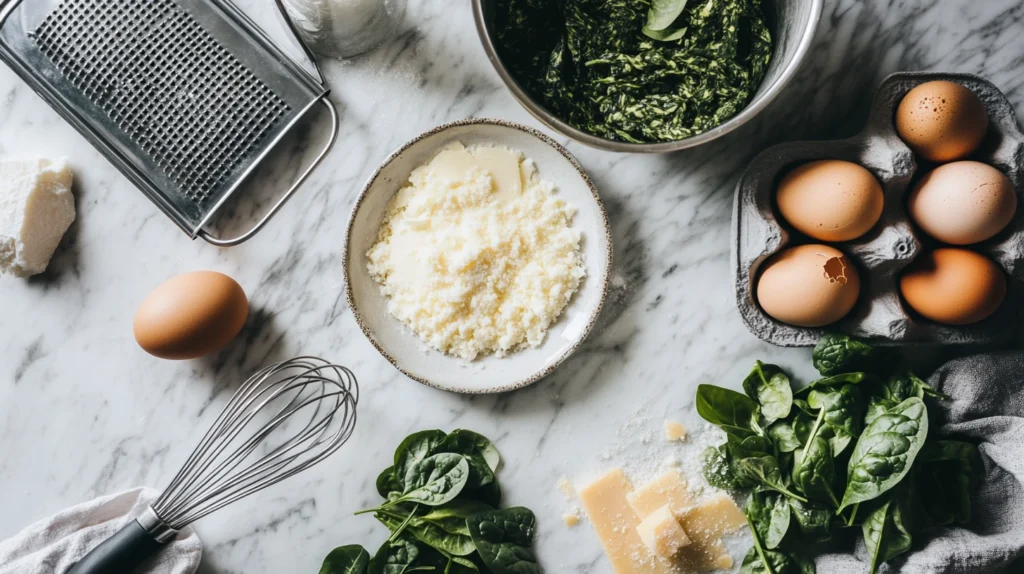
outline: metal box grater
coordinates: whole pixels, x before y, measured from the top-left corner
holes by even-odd
[[[235,245],[251,237],[269,221],[327,155],[337,138],[338,120],[321,75],[319,81],[283,52],[229,0],[0,0],[0,58],[96,147],[186,233],[218,245]],[[276,146],[318,103],[326,106],[335,125],[323,151],[254,227],[237,238],[219,238],[203,229]],[[292,25],[279,0],[275,0],[287,23]],[[314,56],[296,37],[315,66]]]

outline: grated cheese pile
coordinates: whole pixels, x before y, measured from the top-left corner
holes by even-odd
[[[580,249],[581,234],[570,227],[575,210],[555,196],[555,186],[539,177],[534,163],[516,151],[500,147],[466,148],[456,142],[412,172],[408,183],[390,202],[376,243],[368,252],[368,270],[388,300],[388,311],[407,325],[431,347],[467,360],[492,353],[500,357],[525,346],[540,346],[550,325],[559,317],[585,276]]]

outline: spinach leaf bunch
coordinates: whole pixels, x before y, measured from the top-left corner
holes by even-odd
[[[875,573],[881,564],[911,549],[915,536],[929,528],[968,523],[971,518],[971,496],[981,479],[982,467],[977,447],[972,443],[938,438],[930,434],[927,401],[949,399],[918,378],[892,354],[843,335],[825,335],[812,352],[813,363],[822,377],[795,391],[782,368],[758,362],[742,384],[743,393],[711,385],[699,385],[695,402],[698,414],[727,433],[726,443],[707,449],[703,456],[705,477],[712,486],[750,494],[745,510],[755,542],[740,567],[743,574],[814,574],[814,562],[808,556],[823,544],[862,535],[868,556],[868,572]]]
[[[518,82],[550,111],[577,129],[609,139],[637,143],[675,141],[693,136],[719,126],[747,105],[764,77],[770,61],[772,40],[758,0],[497,0],[495,14],[496,45],[500,56]]]
[[[392,534],[372,557],[360,544],[337,547],[325,559],[319,574],[403,574],[407,572],[433,572],[447,574],[533,574],[542,572],[531,548],[536,526],[534,513],[522,507],[500,509],[501,489],[496,474],[502,458],[489,439],[472,431],[458,430],[448,433],[438,430],[426,430],[409,435],[396,449],[392,464],[377,476],[376,489],[384,500],[380,505],[356,513],[372,513]]]

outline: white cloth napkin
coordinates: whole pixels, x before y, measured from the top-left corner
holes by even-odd
[[[160,495],[157,491],[146,488],[137,488],[118,494],[102,497],[71,507],[27,527],[15,536],[0,543],[0,574],[62,574],[94,548],[144,511],[149,504]],[[202,548],[199,538],[191,527],[185,527],[177,537],[138,570],[141,574],[193,574],[197,569],[201,558]]]

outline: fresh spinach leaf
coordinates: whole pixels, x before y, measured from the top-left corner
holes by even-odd
[[[808,564],[806,560],[798,557],[794,554],[768,548],[761,534],[756,522],[758,517],[751,515],[749,504],[746,516],[752,535],[754,545],[745,556],[740,569],[740,574],[814,574],[814,568],[813,563]]]
[[[810,501],[805,503],[797,500],[788,500],[789,504],[800,530],[803,534],[818,537],[824,537],[830,535],[835,510],[829,508],[824,505]]]
[[[370,556],[366,550],[360,545],[349,545],[336,548],[327,555],[318,574],[366,574],[369,564]]]
[[[378,475],[375,484],[378,492],[383,498],[388,498],[389,494],[396,492],[401,493],[403,486],[402,482],[397,476],[393,465],[387,468]]]
[[[402,536],[393,541],[385,541],[376,554],[370,561],[368,567],[368,574],[403,574],[414,571],[414,564],[420,553],[415,543],[403,536]]]
[[[806,386],[797,391],[795,395],[806,396],[813,390],[831,390],[840,386],[847,385],[855,385],[867,380],[873,380],[871,376],[863,372],[851,372],[838,374],[813,381]]]
[[[651,30],[664,30],[670,27],[683,11],[687,4],[687,0],[651,0],[651,5],[648,11],[647,21],[645,27]]]
[[[740,480],[734,475],[730,465],[727,446],[723,444],[718,447],[708,447],[701,453],[702,474],[711,487],[726,490],[738,490],[744,486]]]
[[[428,519],[424,516],[404,516],[398,513],[393,513],[388,509],[382,509],[375,513],[375,517],[393,533],[399,532],[410,534],[417,540],[424,544],[453,556],[467,556],[475,552],[476,548],[465,526],[465,518],[461,520],[461,528],[452,528],[450,522],[439,523]]]
[[[791,421],[787,420],[778,421],[768,427],[767,432],[768,436],[776,448],[781,452],[792,452],[802,447],[806,439],[806,435],[802,440],[796,428],[799,418]]]
[[[904,520],[904,510],[898,502],[888,498],[868,513],[862,526],[863,537],[868,554],[871,560],[869,573],[874,574],[880,565],[898,555],[908,551],[912,545],[912,537]]]
[[[833,456],[838,456],[854,438],[860,435],[863,415],[863,404],[860,391],[855,384],[846,384],[837,388],[829,388],[825,390],[812,390],[808,396],[808,403],[810,407],[824,411],[823,423],[831,430],[831,436],[829,440]]]
[[[919,453],[915,467],[915,479],[916,491],[925,501],[921,506],[930,526],[944,526],[952,524],[966,524],[970,522],[972,514],[972,495],[980,482],[983,472],[983,464],[976,446],[967,442],[944,440],[928,441]]]
[[[751,496],[744,509],[746,515],[750,517],[751,522],[758,530],[758,534],[767,549],[774,549],[778,547],[789,530],[791,513],[788,499],[784,496],[774,492],[760,491],[755,491]]]
[[[775,456],[767,455],[763,456],[753,456],[745,458],[732,458],[731,463],[731,471],[742,484],[754,484],[780,493],[786,496],[805,502],[807,499],[789,489],[782,476],[778,461]]]
[[[459,495],[465,486],[469,475],[469,465],[464,456],[453,453],[441,453],[421,460],[409,468],[404,481],[404,494],[386,505],[391,505],[401,502],[410,502],[423,504],[429,506],[439,506],[449,502]]]
[[[890,375],[883,384],[883,398],[898,403],[908,398],[915,397],[923,400],[926,396],[946,400],[950,400],[948,396],[937,391],[905,367]]]
[[[781,495],[773,495],[769,500],[769,521],[767,531],[764,539],[766,547],[770,549],[774,549],[778,547],[787,533],[790,525],[791,513],[789,503],[787,498]]]
[[[871,363],[875,356],[875,349],[869,345],[841,334],[825,334],[819,341],[813,350],[812,355],[813,366],[817,369],[822,376],[828,377],[841,373],[861,370]]]
[[[396,478],[404,483],[405,478],[411,468],[421,461],[436,453],[436,449],[442,444],[446,436],[445,432],[438,430],[425,430],[410,435],[401,442],[395,452],[394,459],[393,473]]]
[[[798,488],[809,498],[831,504],[837,508],[840,504],[835,492],[836,473],[831,447],[828,441],[820,436],[816,436],[810,440],[806,449],[797,450],[794,462],[793,479],[794,485]]]
[[[727,433],[741,438],[756,435],[758,407],[754,401],[745,395],[734,391],[712,385],[702,384],[698,386],[695,402],[698,414],[707,421],[718,426]]]
[[[533,574],[541,572],[532,550],[532,543],[535,532],[535,515],[529,510],[522,507],[513,507],[507,509],[484,512],[470,517],[467,522],[472,539],[476,546],[480,557],[489,569],[496,574]]]
[[[497,472],[501,460],[500,453],[490,440],[476,432],[463,429],[457,429],[446,435],[439,448],[434,452],[454,452],[468,457],[474,455],[480,456],[492,472]]]
[[[927,410],[921,399],[912,396],[876,418],[864,429],[853,450],[848,466],[846,490],[839,511],[851,505],[874,499],[891,489],[907,475],[928,435],[928,419]]]
[[[760,413],[770,423],[774,421],[788,417],[792,408],[793,398],[792,388],[788,376],[777,366],[756,361],[754,368],[743,382],[742,386],[748,397],[756,401],[760,406]]]

